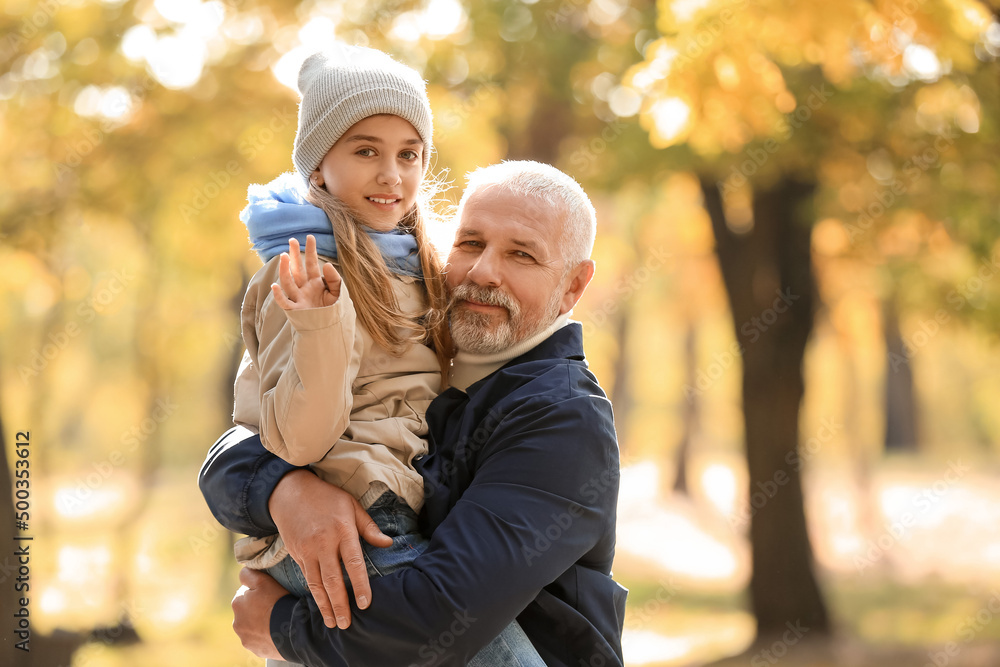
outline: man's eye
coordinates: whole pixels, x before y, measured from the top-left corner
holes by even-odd
[[[533,256],[523,251],[516,251],[515,255],[519,258],[530,260],[534,260]]]

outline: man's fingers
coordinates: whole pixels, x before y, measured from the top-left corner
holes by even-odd
[[[239,581],[244,587],[255,588],[260,582],[263,574],[257,570],[248,567],[244,567],[240,570],[239,577]]]
[[[366,563],[358,541],[346,541],[341,544],[341,554],[346,571],[350,580],[357,605],[361,609],[367,608],[371,600],[371,592]]]
[[[336,620],[336,625],[341,629],[349,628],[351,621],[351,613],[344,580],[340,570],[338,561],[336,570],[324,571],[323,578],[323,586],[333,605],[333,614]]]
[[[356,504],[355,519],[359,534],[365,541],[374,546],[383,548],[391,546],[393,541],[391,537],[383,533],[374,521],[362,507]]]
[[[326,589],[323,584],[323,579],[319,568],[319,564],[314,561],[301,568],[314,599],[323,617],[326,626],[332,628],[336,626],[333,610],[333,605],[328,594]]]
[[[235,605],[237,600],[250,590],[248,586],[242,584],[236,592],[231,602]]]

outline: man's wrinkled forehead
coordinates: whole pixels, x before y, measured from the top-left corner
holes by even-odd
[[[490,202],[482,204],[483,199],[494,199],[494,203],[513,204],[519,214],[539,222],[562,227],[565,211],[561,203],[555,203],[541,196],[521,194],[500,183],[485,183],[477,186],[471,193],[467,193],[460,210],[461,215],[460,222],[465,221],[465,212],[470,208],[484,210],[490,208]]]

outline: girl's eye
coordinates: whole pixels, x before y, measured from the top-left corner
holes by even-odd
[[[370,148],[363,148],[359,150],[358,149],[357,154],[364,157],[369,157],[374,155],[374,150]]]
[[[400,157],[406,160],[414,160],[419,157],[416,151],[411,150],[407,150],[400,153]]]

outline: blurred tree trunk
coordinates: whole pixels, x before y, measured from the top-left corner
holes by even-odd
[[[220,381],[218,386],[221,421],[226,429],[232,425],[230,417],[233,409],[235,379],[242,359],[245,348],[239,328],[237,328],[236,333],[228,332],[224,335],[227,352],[222,361],[226,366],[223,371],[217,375]],[[229,304],[229,310],[234,316],[237,327],[240,327],[240,316],[245,291],[238,288],[234,292]],[[240,272],[241,285],[247,285],[252,277],[241,263]],[[205,446],[206,453],[212,443],[208,442]]]
[[[885,452],[904,451],[914,452],[918,450],[916,410],[912,370],[899,326],[899,321],[894,299],[890,297],[883,305],[883,329],[887,354],[887,361],[885,383],[885,411],[886,417],[884,439]]]
[[[828,614],[813,571],[813,557],[805,518],[801,480],[796,459],[799,431],[799,410],[804,391],[802,368],[806,344],[813,325],[815,292],[811,258],[811,221],[808,214],[816,184],[786,178],[767,188],[753,192],[753,229],[738,235],[727,225],[721,193],[715,180],[702,178],[703,201],[711,220],[717,253],[743,358],[743,406],[752,513],[750,535],[753,566],[750,587],[759,641],[786,633],[789,624],[801,624],[816,638],[830,634]]]
[[[629,441],[628,434],[628,416],[632,408],[631,375],[629,367],[630,360],[627,342],[631,325],[631,320],[628,296],[624,297],[618,308],[619,314],[615,322],[615,339],[618,343],[618,354],[613,367],[613,384],[610,398],[616,418],[615,427],[620,445],[623,451],[627,450]]]
[[[682,435],[676,451],[675,463],[676,469],[676,475],[673,490],[678,493],[689,495],[687,470],[692,441],[698,431],[699,407],[698,392],[690,392],[682,404]],[[697,387],[697,332],[693,323],[688,321],[685,337],[684,354],[684,387]]]
[[[0,415],[0,442],[4,455],[0,459],[0,539],[4,545],[14,545],[15,529],[15,510],[13,502],[12,472],[10,467],[11,453],[7,445],[5,425]],[[13,548],[5,547],[0,570],[0,617],[6,621],[13,618],[18,607],[13,581],[16,576],[18,564],[13,554]],[[14,665],[17,654],[24,653],[14,648],[16,637],[10,632],[6,630],[0,643],[0,665]]]
[[[219,437],[226,430],[233,425],[232,416],[234,405],[234,384],[245,348],[241,334],[226,333],[225,342],[228,354],[223,357],[228,366],[222,373],[216,374],[220,379],[218,390],[221,428],[218,433],[207,433],[204,448],[206,455],[214,439]],[[219,526],[226,538],[220,542],[217,554],[222,563],[217,584],[218,598],[223,599],[233,594],[235,565],[234,546],[236,539],[235,534]],[[230,311],[236,316],[237,326],[241,322],[239,317],[245,292],[241,286],[247,285],[252,277],[241,263],[240,270],[240,288],[235,290],[229,304]]]
[[[573,127],[571,109],[565,100],[550,93],[543,93],[536,98],[528,126],[524,132],[512,137],[507,159],[516,160],[534,160],[550,164],[557,164],[559,156],[559,148],[569,129]]]
[[[0,665],[31,667],[70,667],[73,653],[83,642],[83,636],[57,630],[51,635],[40,635],[34,628],[33,614],[38,614],[38,599],[37,549],[35,540],[16,541],[15,537],[35,535],[34,510],[38,478],[34,460],[39,443],[30,443],[29,476],[32,506],[27,530],[20,535],[16,531],[11,461],[17,460],[14,450],[18,442],[17,436],[8,446],[6,426],[0,414],[0,448],[4,454],[0,458],[0,540],[5,545],[0,565],[0,615],[9,625],[5,627],[0,642]],[[28,598],[29,639],[27,652],[15,647],[22,639],[14,634],[16,619],[15,614],[21,610],[20,597]],[[22,547],[27,547],[30,568],[26,583],[30,588],[19,592],[14,588],[21,564],[15,552]]]
[[[137,231],[144,242],[141,248],[142,255],[150,259],[147,263],[148,279],[136,281],[135,288],[139,291],[132,326],[132,351],[138,376],[149,389],[145,417],[140,421],[141,431],[133,431],[138,442],[134,452],[136,460],[131,467],[138,480],[137,496],[119,521],[115,535],[115,555],[126,563],[139,551],[135,541],[136,527],[141,525],[140,519],[148,509],[156,483],[156,475],[162,460],[162,428],[176,408],[172,397],[168,395],[162,367],[171,361],[164,356],[170,348],[162,338],[162,327],[154,325],[158,319],[163,257],[156,251],[151,229],[147,226],[137,226]],[[112,632],[121,632],[123,636],[134,636],[132,612],[126,601],[135,600],[130,568],[123,566],[117,570],[111,579],[114,595],[120,606],[118,624],[112,627]],[[153,219],[152,213],[140,217],[145,220]]]

